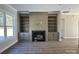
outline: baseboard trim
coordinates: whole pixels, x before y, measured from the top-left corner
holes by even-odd
[[[79,37],[62,37],[65,39],[79,39]]]

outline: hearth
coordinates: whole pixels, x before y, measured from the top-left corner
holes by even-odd
[[[32,31],[32,41],[45,41],[45,31]]]

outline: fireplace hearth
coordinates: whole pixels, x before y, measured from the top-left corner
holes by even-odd
[[[32,41],[45,41],[45,31],[32,31]]]

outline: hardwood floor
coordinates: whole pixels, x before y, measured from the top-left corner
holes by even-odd
[[[4,51],[3,54],[73,54],[78,53],[78,39],[64,39],[64,40],[60,42],[56,41],[40,42],[33,42],[21,41],[16,44],[8,49],[9,50]]]

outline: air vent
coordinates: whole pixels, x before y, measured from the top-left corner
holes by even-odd
[[[63,11],[63,13],[69,13],[69,11]]]

